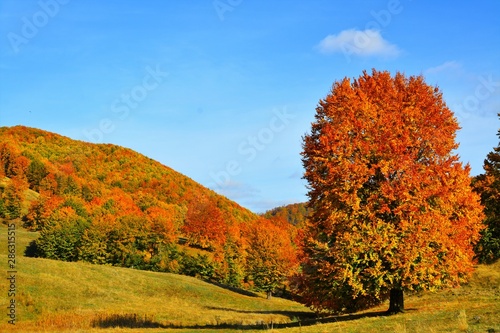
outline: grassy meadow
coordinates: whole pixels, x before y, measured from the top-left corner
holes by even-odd
[[[100,266],[83,263],[70,263],[23,256],[24,248],[38,235],[17,227],[16,232],[17,257],[16,262],[16,326],[11,325],[4,309],[0,324],[0,332],[207,332],[259,332],[263,330],[304,333],[339,332],[500,332],[500,262],[490,266],[479,265],[471,283],[458,289],[405,296],[406,313],[388,317],[382,315],[388,304],[357,314],[343,316],[319,317],[300,304],[279,298],[266,299],[264,294],[254,294],[229,290],[190,277],[107,266]],[[7,228],[3,223],[0,227],[0,261],[6,277],[7,273]],[[1,293],[0,306],[5,309],[10,299],[8,295],[8,280],[2,277],[0,285]]]

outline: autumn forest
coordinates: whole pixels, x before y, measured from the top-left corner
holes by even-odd
[[[265,292],[268,297],[283,296],[294,299],[318,312],[349,313],[372,307],[390,298],[389,313],[404,312],[403,293],[455,287],[467,281],[477,263],[494,263],[500,256],[500,144],[486,157],[483,174],[471,178],[469,167],[460,162],[456,153],[455,133],[460,127],[438,88],[427,85],[422,76],[412,77],[373,70],[355,79],[345,79],[334,83],[330,93],[319,102],[310,132],[304,135],[302,158],[310,202],[278,207],[259,216],[176,171],[130,149],[110,144],[94,144],[75,140],[39,129],[20,126],[0,128],[0,216],[6,224],[12,221],[40,236],[26,248],[26,256],[188,275],[225,286]]]

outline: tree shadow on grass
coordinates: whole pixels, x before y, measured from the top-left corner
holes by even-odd
[[[293,322],[287,323],[277,323],[273,324],[273,328],[288,328],[306,326],[312,326],[318,324],[340,322],[356,320],[364,318],[387,316],[388,315],[387,311],[383,311],[367,312],[358,314],[336,315],[320,315],[316,313],[303,311],[260,311],[240,310],[218,307],[206,307],[209,309],[241,313],[256,314],[279,315],[287,316]],[[256,324],[258,325],[250,325],[243,327],[237,327],[240,329],[255,329],[262,325]]]
[[[262,330],[310,326],[320,324],[349,321],[373,317],[386,316],[387,312],[383,311],[364,313],[360,314],[335,316],[321,317],[312,312],[296,311],[252,311],[240,310],[218,307],[208,307],[206,309],[235,312],[245,314],[256,314],[283,315],[289,317],[292,322],[286,323],[274,323],[271,321],[256,321],[255,324],[231,323],[222,323],[202,325],[180,325],[167,322],[161,323],[148,316],[133,314],[112,314],[100,317],[94,320],[92,326],[96,328],[155,328],[188,329],[195,329],[199,330],[208,329],[226,329],[249,330]]]
[[[114,328],[118,327],[125,328],[166,328],[166,326],[162,324],[157,322],[151,317],[145,315],[131,314],[110,314],[106,315],[103,315],[93,320],[92,325],[93,327],[106,328]]]
[[[317,314],[312,312],[304,311],[287,311],[271,310],[267,311],[265,310],[258,311],[246,310],[240,310],[221,307],[209,306],[205,309],[213,310],[238,313],[243,314],[255,314],[278,315],[288,316],[290,320],[299,319],[315,319],[319,318]]]

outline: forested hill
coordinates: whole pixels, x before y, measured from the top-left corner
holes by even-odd
[[[30,230],[39,231],[39,236],[28,249],[28,255],[67,261],[82,261],[197,276],[234,286],[241,286],[245,283],[270,292],[282,285],[295,270],[298,262],[293,244],[296,234],[292,226],[279,218],[266,219],[215,193],[174,170],[132,150],[111,144],[93,144],[75,140],[38,129],[17,126],[0,128],[0,219],[17,221]]]
[[[168,215],[168,219],[179,227],[189,211],[206,210],[219,216],[227,224],[252,221],[258,218],[255,214],[176,171],[130,149],[110,144],[95,144],[74,140],[60,135],[37,129],[22,126],[0,127],[0,181],[4,178],[15,180],[14,188],[18,191],[29,189],[42,193],[42,197],[52,202],[63,201],[71,201],[73,209],[77,212],[85,210],[85,214],[92,215],[97,209],[106,210],[115,217],[134,212],[148,214]],[[19,217],[24,213],[11,205],[10,217]],[[42,222],[35,219],[34,224]]]
[[[0,175],[12,178],[18,173],[25,173],[29,188],[39,192],[47,191],[57,195],[69,195],[85,202],[100,201],[105,202],[122,195],[124,203],[128,198],[129,209],[146,209],[150,206],[174,205],[180,211],[202,201],[207,202],[216,207],[228,218],[243,222],[256,219],[255,214],[176,171],[130,149],[110,144],[95,144],[74,140],[60,135],[37,129],[20,126],[0,128],[0,150],[1,162],[4,167],[0,169]]]
[[[306,203],[294,203],[296,204],[291,204],[274,208],[264,213],[263,217],[269,218],[273,218],[277,217],[285,220],[291,224],[295,226],[303,226],[306,220],[309,213],[309,209],[307,208]]]

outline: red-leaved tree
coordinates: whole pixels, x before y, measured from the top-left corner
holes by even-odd
[[[205,249],[209,249],[213,251],[221,251],[226,240],[227,226],[224,220],[222,213],[213,201],[206,197],[201,196],[188,207],[185,223],[182,229],[188,238],[190,243]]]
[[[457,146],[455,134],[459,127],[453,113],[446,105],[438,88],[427,85],[422,76],[405,77],[401,72],[392,77],[390,73],[373,70],[352,81],[347,78],[335,83],[330,94],[319,103],[311,130],[304,138],[302,155],[306,179],[309,185],[309,206],[312,210],[303,243],[304,258],[299,286],[306,303],[315,309],[337,312],[350,312],[376,305],[390,297],[389,313],[401,312],[404,308],[403,292],[413,290],[431,290],[448,286],[455,286],[465,281],[473,269],[473,245],[478,240],[483,214],[477,195],[471,191],[468,165],[463,167],[454,151]]]

